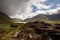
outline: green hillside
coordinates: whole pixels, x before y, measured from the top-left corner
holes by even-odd
[[[12,19],[4,13],[2,12],[0,12],[0,23],[11,23],[12,21]]]

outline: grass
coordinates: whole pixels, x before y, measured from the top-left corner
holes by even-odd
[[[3,23],[5,24],[0,24],[0,40],[12,40],[12,38],[11,38],[14,33],[22,28],[23,28],[24,24],[20,23]],[[60,21],[44,21],[47,23],[54,24],[59,23],[60,25]],[[15,27],[10,27],[11,24],[16,25],[18,25],[18,27],[14,28]],[[28,27],[30,25],[25,25]],[[36,25],[38,25],[37,23]]]
[[[15,32],[19,30],[21,27],[22,29],[23,24],[19,23],[13,23],[13,25],[18,25],[18,27],[14,28],[15,27],[10,27],[11,24],[7,23],[3,24],[0,24],[0,39],[3,40],[11,40],[11,38],[14,33]]]
[[[51,24],[60,24],[60,21],[44,21]]]

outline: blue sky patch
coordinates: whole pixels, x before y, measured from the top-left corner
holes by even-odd
[[[40,4],[44,4],[48,6],[49,5],[54,5],[49,9],[55,9],[56,8],[59,3],[60,5],[60,0],[49,0],[43,3]],[[32,11],[34,13],[39,10],[50,10],[48,9],[38,9],[37,6],[33,5],[31,7],[33,8]]]

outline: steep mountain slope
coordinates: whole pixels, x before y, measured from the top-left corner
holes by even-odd
[[[11,23],[12,21],[12,19],[4,13],[2,12],[0,12],[0,23]]]
[[[28,18],[24,20],[19,19],[15,18],[14,19],[13,18],[14,22],[19,23],[23,22],[22,23],[28,22],[37,21],[35,20],[39,21],[43,20],[47,20],[47,16],[46,18],[45,16],[41,14],[42,15],[38,15],[31,18]]]
[[[51,21],[60,21],[60,14],[57,14],[49,15],[40,14],[31,18],[28,18],[24,20],[14,18],[13,20],[16,22],[26,22],[37,21],[35,20],[40,21],[42,20],[43,21],[48,21],[46,20]]]
[[[56,20],[54,21],[58,20],[56,21],[60,20],[60,14],[55,14],[53,15],[44,15],[50,20]]]
[[[37,21],[35,20],[39,21],[44,20],[48,20],[48,19],[45,15],[41,14],[36,16],[35,16],[31,18],[30,18],[23,20],[28,22],[33,21]]]
[[[45,20],[54,21],[59,21],[60,19],[60,14],[57,14],[49,15],[40,14],[31,18],[26,19],[23,21],[31,21],[36,20],[41,21],[39,20],[44,20],[47,21]]]

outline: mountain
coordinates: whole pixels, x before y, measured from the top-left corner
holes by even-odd
[[[0,12],[0,23],[11,23],[12,21],[12,20],[9,16],[2,12]]]
[[[26,18],[28,19],[22,20],[17,18],[13,18],[14,21],[19,23],[22,22],[28,22],[37,21],[35,20],[39,21],[44,20],[48,20],[48,19],[45,15],[41,14],[36,16],[35,16],[31,18]]]
[[[58,20],[56,21],[60,20],[60,13],[58,14],[48,15],[44,15],[50,20],[56,20],[54,21]]]
[[[36,20],[40,21],[43,20],[47,20],[47,16],[46,18],[45,15],[41,14],[36,16],[35,16],[31,18],[25,19],[24,21],[28,22],[32,21],[36,21]]]
[[[40,14],[42,15],[38,15],[31,18],[26,18],[28,19],[22,20],[17,18],[13,18],[14,22],[17,23],[25,22],[29,22],[37,20],[46,20],[47,19],[44,15]]]
[[[26,22],[37,21],[48,21],[46,20],[51,21],[56,21],[60,20],[60,14],[57,14],[49,15],[40,14],[31,18],[28,18],[24,20],[14,18],[14,21],[17,22]]]
[[[59,21],[60,19],[60,14],[57,14],[49,15],[40,14],[31,18],[26,19],[23,21],[31,21],[36,20],[41,21],[39,20],[44,20],[47,21],[45,20],[54,21]]]

